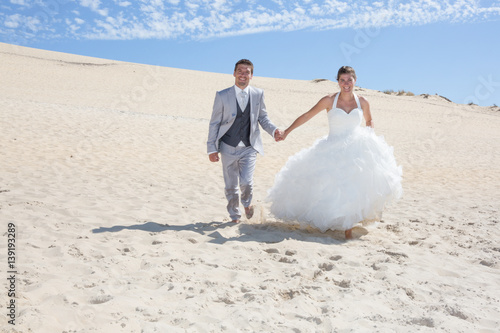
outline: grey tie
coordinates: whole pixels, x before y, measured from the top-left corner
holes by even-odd
[[[241,101],[240,106],[240,107],[242,111],[243,113],[246,106],[246,102],[245,104],[246,98],[246,93],[245,91],[241,91],[240,96]]]

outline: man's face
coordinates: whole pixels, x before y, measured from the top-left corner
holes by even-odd
[[[249,84],[253,76],[251,66],[243,64],[239,64],[236,69],[233,75],[235,78],[235,83],[238,87],[242,89],[246,88]]]

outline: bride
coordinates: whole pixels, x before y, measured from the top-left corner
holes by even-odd
[[[295,129],[308,121],[323,110],[326,110],[329,123],[329,135],[319,140],[312,146],[299,152],[290,158],[282,169],[276,176],[274,185],[269,191],[267,201],[271,201],[271,214],[285,221],[296,221],[303,225],[313,226],[324,232],[329,229],[345,231],[346,240],[352,238],[352,229],[358,222],[380,219],[384,206],[402,195],[402,167],[397,165],[393,153],[393,148],[389,146],[381,136],[377,136],[373,129],[374,125],[368,100],[353,93],[357,75],[352,67],[344,66],[338,70],[337,79],[341,92],[323,97],[312,109],[298,117],[284,132],[281,138],[283,140]],[[360,126],[364,117],[366,127]]]

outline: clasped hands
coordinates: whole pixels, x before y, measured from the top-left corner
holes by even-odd
[[[276,129],[275,133],[274,134],[275,141],[277,142],[285,140],[285,139],[287,135],[288,134],[284,133],[286,132],[279,129]]]

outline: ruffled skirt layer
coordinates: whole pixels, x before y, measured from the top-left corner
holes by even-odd
[[[402,168],[396,164],[392,148],[385,141],[383,137],[377,136],[371,128],[359,127],[347,135],[341,136],[330,136],[320,139],[312,146],[299,152],[290,158],[276,177],[274,185],[269,191],[267,201],[271,201],[271,214],[284,221],[291,221],[318,228],[323,232],[327,230],[348,230],[361,221],[379,219],[386,205],[402,196]]]

